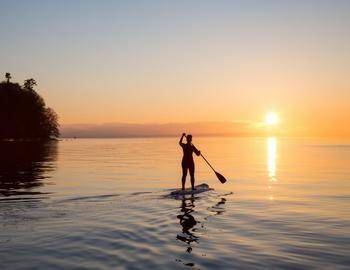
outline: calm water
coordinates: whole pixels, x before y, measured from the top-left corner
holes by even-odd
[[[181,150],[177,145],[178,138],[154,139],[91,139],[65,140],[50,144],[10,143],[0,143],[0,269],[176,269],[180,268],[209,269],[219,268],[224,269],[350,269],[350,143],[345,141],[298,139],[280,139],[272,138],[195,138],[194,143],[229,181],[222,186],[200,158],[196,159],[197,183],[207,182],[214,190],[194,197],[174,198],[167,196],[172,189],[179,186]]]

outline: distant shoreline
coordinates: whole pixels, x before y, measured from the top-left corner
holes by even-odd
[[[270,135],[252,135],[248,136],[242,135],[201,135],[195,134],[196,137],[203,138],[262,138],[275,137],[281,139],[334,139],[350,141],[350,137],[328,136],[292,136]],[[172,135],[164,136],[160,135],[158,136],[154,135],[150,136],[143,136],[139,135],[141,136],[130,136],[108,137],[62,137],[58,138],[59,141],[62,140],[87,139],[137,139],[158,138],[177,138],[180,136],[176,135]]]
[[[59,141],[59,138],[52,138],[48,139],[0,139],[0,142],[46,142]]]

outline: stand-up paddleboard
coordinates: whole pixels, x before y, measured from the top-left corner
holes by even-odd
[[[209,185],[205,183],[198,185],[195,186],[195,190],[193,190],[190,188],[186,188],[185,190],[179,189],[175,190],[170,193],[171,196],[185,195],[189,195],[201,193],[206,192],[214,189],[210,188],[209,189]]]

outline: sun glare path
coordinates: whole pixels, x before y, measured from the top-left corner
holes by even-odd
[[[267,168],[268,172],[268,176],[269,176],[271,181],[275,182],[277,180],[275,179],[276,173],[276,163],[277,141],[275,137],[269,137],[267,140],[267,150],[268,150],[267,154],[267,158],[268,164],[267,162],[268,167]]]

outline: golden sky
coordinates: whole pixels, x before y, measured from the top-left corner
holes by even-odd
[[[11,72],[14,81],[20,81],[33,76],[38,82],[38,91],[59,114],[61,124],[87,123],[94,124],[117,122],[122,123],[171,123],[243,121],[258,125],[268,111],[275,111],[280,117],[279,127],[285,134],[307,136],[321,135],[328,136],[350,136],[350,15],[350,1],[323,1],[312,1],[148,1],[129,3],[114,1],[74,1],[44,2],[40,1],[12,2],[4,3],[0,12],[0,33],[3,38],[0,45],[1,73]]]

